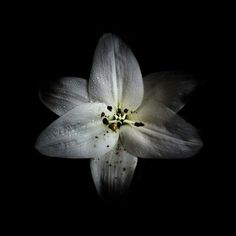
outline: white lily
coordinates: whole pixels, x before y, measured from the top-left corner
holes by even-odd
[[[96,49],[89,81],[79,78],[62,78],[58,84],[54,85],[47,91],[40,92],[40,98],[47,107],[61,117],[46,128],[37,139],[36,147],[39,152],[48,156],[71,158],[91,158],[91,172],[98,193],[103,196],[107,194],[123,194],[129,188],[137,163],[137,157],[144,158],[184,158],[192,156],[197,153],[203,145],[195,129],[176,114],[184,105],[181,97],[193,90],[195,82],[187,76],[172,72],[154,73],[143,78],[138,64],[131,50],[118,38],[111,34],[105,34],[100,40]]]

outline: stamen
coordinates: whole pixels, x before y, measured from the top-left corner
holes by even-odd
[[[135,122],[130,120],[124,120],[123,123],[130,124],[135,124]]]
[[[112,111],[112,106],[107,106],[107,109],[110,111]]]
[[[105,119],[104,117],[103,122],[106,126],[107,124],[108,126],[109,122],[106,117]]]
[[[108,124],[117,123],[117,120],[116,120],[107,121],[110,123]]]
[[[126,119],[127,115],[125,113],[121,119],[124,120]]]
[[[126,107],[124,110],[124,113],[127,113],[128,111],[128,109]]]
[[[135,122],[135,124],[134,125],[138,127],[144,126],[145,125],[141,122]]]
[[[103,111],[101,114],[101,117],[104,117],[105,115],[105,113]]]

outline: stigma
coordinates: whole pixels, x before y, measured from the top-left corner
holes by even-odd
[[[123,109],[122,110],[119,106],[117,109],[113,109],[113,107],[109,105],[107,106],[107,110],[112,111],[114,111],[113,115],[109,116],[104,113],[106,112],[102,112],[101,115],[102,120],[103,124],[107,126],[114,132],[115,132],[120,129],[121,126],[126,125],[132,125],[138,127],[142,127],[145,125],[141,122],[133,121],[129,119],[129,115],[130,113],[128,109],[127,108]]]

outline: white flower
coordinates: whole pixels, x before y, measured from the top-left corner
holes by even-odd
[[[40,98],[46,106],[61,117],[46,128],[37,139],[36,147],[39,152],[48,156],[71,158],[91,158],[91,171],[96,188],[99,194],[103,196],[107,194],[122,194],[127,190],[131,182],[137,163],[137,157],[144,158],[184,158],[189,157],[197,153],[201,147],[202,143],[195,129],[176,114],[184,105],[181,99],[194,88],[195,83],[187,75],[171,72],[154,73],[143,78],[138,64],[131,50],[118,38],[111,34],[105,34],[100,40],[96,49],[89,81],[79,78],[64,78],[47,90],[40,93]]]

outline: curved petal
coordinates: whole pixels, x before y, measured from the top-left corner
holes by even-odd
[[[192,156],[198,152],[202,146],[202,143],[199,137],[195,128],[191,125],[186,122],[179,116],[173,112],[173,111],[161,104],[156,104],[156,109],[150,104],[137,111],[137,114],[134,114],[132,118],[143,123],[145,125],[141,127],[130,126],[126,125],[121,127],[120,133],[122,142],[127,151],[136,156],[146,158],[184,158]]]
[[[110,196],[120,196],[127,192],[133,177],[134,172],[137,164],[137,157],[134,156],[125,151],[122,145],[118,143],[115,148],[101,157],[96,158],[91,160],[90,164],[92,176],[98,193],[103,197]]]
[[[183,73],[179,72],[169,71],[171,72],[165,71],[167,72],[159,72],[148,75],[144,77],[144,98],[143,102],[146,103],[149,99],[153,99],[159,102],[164,104],[171,109],[177,113],[185,104],[185,100],[187,95],[192,92],[192,90],[196,87],[197,83],[193,75]]]
[[[130,49],[120,39],[115,36],[111,34],[104,34],[99,41],[97,47],[95,51],[91,73],[89,83],[89,95],[92,100],[97,101],[103,102],[109,105],[117,107],[119,105],[123,107],[128,109],[133,110],[137,109],[141,103],[143,98],[143,82],[141,72],[138,63]]]
[[[64,77],[66,78],[62,78],[56,82],[50,84],[49,88],[41,90],[39,94],[39,96],[42,102],[51,110],[55,113],[60,116],[64,114],[78,105],[82,102],[84,102],[88,101],[87,81],[85,79],[73,77]]]
[[[108,113],[105,105],[100,103],[84,103],[76,107],[55,121],[44,130],[38,138],[36,144],[36,149],[43,154],[49,156],[73,158],[90,158],[104,155],[106,153],[112,149],[118,140],[119,134],[114,132],[102,123],[101,117],[101,113],[106,110],[107,115]]]

